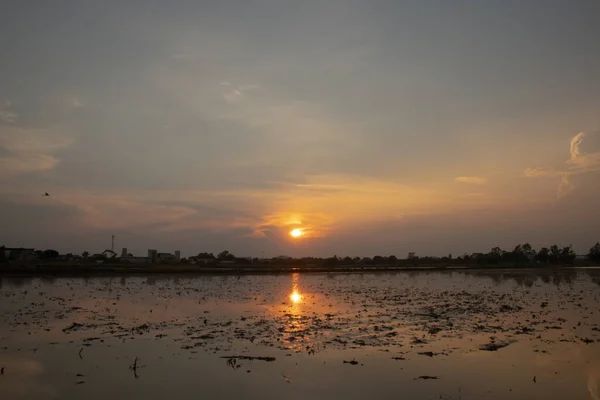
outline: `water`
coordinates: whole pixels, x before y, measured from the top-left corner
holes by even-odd
[[[51,399],[162,398],[337,399],[600,399],[600,269],[552,271],[429,272],[382,274],[308,274],[241,276],[157,277],[117,277],[37,279],[0,278],[0,369],[0,399]],[[230,356],[273,357],[260,360],[225,358]]]

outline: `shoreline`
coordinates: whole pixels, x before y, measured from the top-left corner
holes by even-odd
[[[80,277],[93,276],[129,276],[152,275],[246,275],[269,274],[310,273],[379,273],[414,272],[429,272],[494,271],[506,270],[514,272],[532,270],[549,271],[591,269],[600,268],[600,266],[586,265],[526,265],[522,266],[500,265],[456,266],[362,266],[338,266],[334,267],[273,265],[266,266],[246,265],[215,266],[181,265],[151,265],[137,266],[118,264],[84,265],[62,264],[54,264],[52,265],[0,265],[0,277],[12,277],[25,276],[29,277],[62,276]]]

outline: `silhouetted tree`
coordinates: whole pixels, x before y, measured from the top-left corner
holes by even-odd
[[[201,252],[203,253],[199,253],[197,256],[198,259],[216,259],[216,257],[211,253]]]
[[[377,265],[382,264],[386,261],[385,260],[384,257],[378,255],[373,257],[373,263]]]
[[[230,261],[234,261],[236,257],[233,254],[226,250],[224,250],[217,255],[217,259],[221,260],[221,261],[225,260]]]
[[[523,254],[529,259],[527,260],[532,260],[535,256],[536,255],[536,251],[532,248],[531,244],[527,243],[523,244],[522,247],[521,246]]]
[[[568,264],[572,264],[574,261],[576,257],[576,253],[572,250],[572,246],[570,245],[563,247],[563,248],[560,253],[560,261],[563,263]]]
[[[560,261],[561,255],[562,253],[560,248],[556,245],[553,245],[550,247],[549,258],[550,263],[556,264]]]
[[[387,258],[387,262],[392,265],[396,265],[397,261],[397,257],[393,255],[391,255]]]
[[[536,255],[535,260],[541,263],[548,263],[550,259],[550,250],[546,247],[542,247]]]
[[[504,255],[504,260],[506,261],[513,262],[517,264],[525,264],[529,263],[533,259],[535,255],[535,251],[534,251],[529,243],[522,244],[517,245],[512,252],[506,252]]]
[[[591,247],[587,256],[588,260],[593,262],[596,263],[600,262],[600,242],[597,242],[592,248]]]
[[[335,256],[325,259],[323,265],[328,266],[333,266],[338,265],[339,260],[336,254]]]

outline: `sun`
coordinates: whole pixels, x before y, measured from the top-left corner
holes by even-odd
[[[299,238],[299,237],[303,236],[303,231],[300,229],[294,229],[290,231],[290,235],[295,238]]]

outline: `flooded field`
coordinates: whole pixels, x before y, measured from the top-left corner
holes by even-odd
[[[241,276],[57,278],[0,278],[0,399],[55,399],[162,398],[341,399],[600,399],[600,269],[573,269],[555,271],[423,272],[383,274],[301,274]]]

